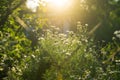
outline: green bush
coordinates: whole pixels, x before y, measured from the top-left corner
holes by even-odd
[[[24,33],[23,35],[19,35],[15,37],[14,32],[15,31],[10,30],[14,33],[11,33],[11,38],[9,38],[5,37],[6,41],[4,46],[3,44],[3,49],[2,51],[6,54],[1,54],[1,61],[0,63],[2,64],[9,65],[7,64],[11,63],[11,67],[8,67],[7,75],[9,75],[3,80],[108,80],[112,79],[115,80],[119,80],[119,70],[120,72],[119,64],[114,63],[116,60],[119,61],[119,56],[114,55],[113,57],[110,56],[119,49],[119,44],[116,43],[116,40],[114,43],[110,43],[103,47],[101,43],[98,47],[94,44],[94,40],[89,37],[91,36],[88,36],[86,26],[82,26],[78,21],[77,31],[75,33],[72,31],[67,31],[67,33],[61,33],[59,29],[58,28],[53,26],[43,32],[42,36],[39,37],[38,46],[37,45],[34,51],[30,48],[30,41],[25,38]],[[17,42],[17,43],[12,46],[8,45],[7,44],[12,40],[18,41]],[[3,37],[5,35],[3,31],[0,33]],[[0,70],[2,70],[4,66],[0,66]],[[114,57],[116,58],[112,60],[112,61],[110,60]],[[4,38],[0,38],[4,41]],[[7,50],[4,49],[5,48],[7,48]]]
[[[80,26],[79,24],[77,32],[75,33],[71,31],[68,31],[65,35],[64,33],[60,33],[58,28],[54,27],[54,26],[49,29],[45,31],[43,36],[39,38],[39,45],[40,45],[35,51],[34,57],[28,66],[25,70],[23,74],[23,78],[26,80],[73,80],[94,79],[98,79],[99,72],[97,72],[97,67],[98,69],[100,64],[96,58],[96,57],[95,45],[93,45],[93,41],[92,39],[88,40],[86,29],[86,26]]]
[[[19,27],[20,26],[15,26],[15,25],[11,28],[12,27],[7,28],[9,27],[2,28],[4,29],[0,31],[0,80],[2,77],[6,79],[9,78],[9,80],[17,80],[18,77],[22,75],[22,71],[24,68],[26,64],[24,63],[27,62],[29,59],[30,53],[33,53],[29,51],[31,51],[30,46],[29,44],[31,43],[25,36],[22,32],[23,31],[18,32],[20,31],[16,32]]]

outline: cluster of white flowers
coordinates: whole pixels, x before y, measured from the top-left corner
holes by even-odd
[[[118,38],[120,38],[120,30],[118,30],[114,32],[114,35]]]

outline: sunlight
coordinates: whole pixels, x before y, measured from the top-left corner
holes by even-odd
[[[27,8],[31,9],[33,12],[36,12],[38,6],[40,5],[44,5],[45,6],[52,11],[60,11],[67,10],[70,5],[72,1],[73,0],[27,0],[26,4]],[[66,10],[66,8],[67,8],[67,9]]]
[[[46,0],[48,3],[52,8],[52,9],[57,10],[63,10],[68,7],[69,7],[70,3],[71,0]]]
[[[58,8],[62,8],[67,4],[68,0],[50,0],[50,2],[49,3],[54,6]]]
[[[26,5],[26,6],[34,12],[36,12],[37,7],[39,6],[40,0],[27,0]]]

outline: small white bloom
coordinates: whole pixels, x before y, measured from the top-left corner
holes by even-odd
[[[85,42],[87,43],[88,41],[86,38]]]
[[[120,34],[117,34],[116,37],[120,38]]]
[[[114,32],[115,35],[120,34],[120,29],[118,32],[118,30]]]
[[[71,54],[67,52],[66,55],[70,56]]]
[[[112,36],[112,40],[115,40],[117,38],[113,37]]]
[[[42,37],[38,38],[38,40],[45,40],[43,39],[45,38]]]
[[[118,31],[115,31],[114,33],[115,35],[118,34]]]
[[[86,52],[86,49],[84,49],[84,52]]]
[[[76,23],[81,24],[81,22],[79,21]]]
[[[35,58],[35,55],[30,55],[34,58]]]
[[[88,26],[88,24],[85,24],[85,26]]]

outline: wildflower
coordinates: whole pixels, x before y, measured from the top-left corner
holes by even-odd
[[[88,25],[89,24],[85,24],[86,28]]]
[[[89,48],[89,51],[92,52],[92,48]]]
[[[69,42],[69,39],[66,39],[66,41],[65,39],[63,43],[65,44],[69,44],[70,40]]]
[[[56,32],[57,31],[61,30],[59,28],[55,28]]]
[[[105,56],[106,52],[107,51],[102,51],[102,55],[103,53]]]
[[[39,49],[36,49],[36,52],[39,52]]]
[[[119,31],[115,31],[114,33],[116,36],[116,37],[120,38],[120,29]]]
[[[71,54],[67,52],[66,55],[70,56]]]
[[[120,34],[117,34],[116,37],[119,38],[120,38]]]
[[[81,24],[80,20],[79,22],[78,20],[77,24]]]
[[[59,34],[59,37],[63,38],[61,37],[66,37],[68,35],[63,34]]]
[[[35,58],[35,55],[31,55],[32,58]]]
[[[114,33],[115,35],[120,33],[120,31],[115,31]]]
[[[117,38],[113,37],[112,36],[112,40],[115,40]]]
[[[28,56],[24,55],[24,59],[25,58]]]
[[[86,38],[85,42],[87,43],[88,41]]]
[[[13,66],[11,70],[14,72],[16,72],[15,66],[14,68]]]
[[[86,49],[84,49],[84,52],[86,52]]]
[[[55,26],[51,26],[51,28],[55,28]]]
[[[120,60],[115,60],[115,62],[119,63],[120,61]]]
[[[75,33],[73,31],[69,31],[69,34],[72,35]]]
[[[42,37],[38,38],[38,40],[45,40],[43,39],[45,38]]]

